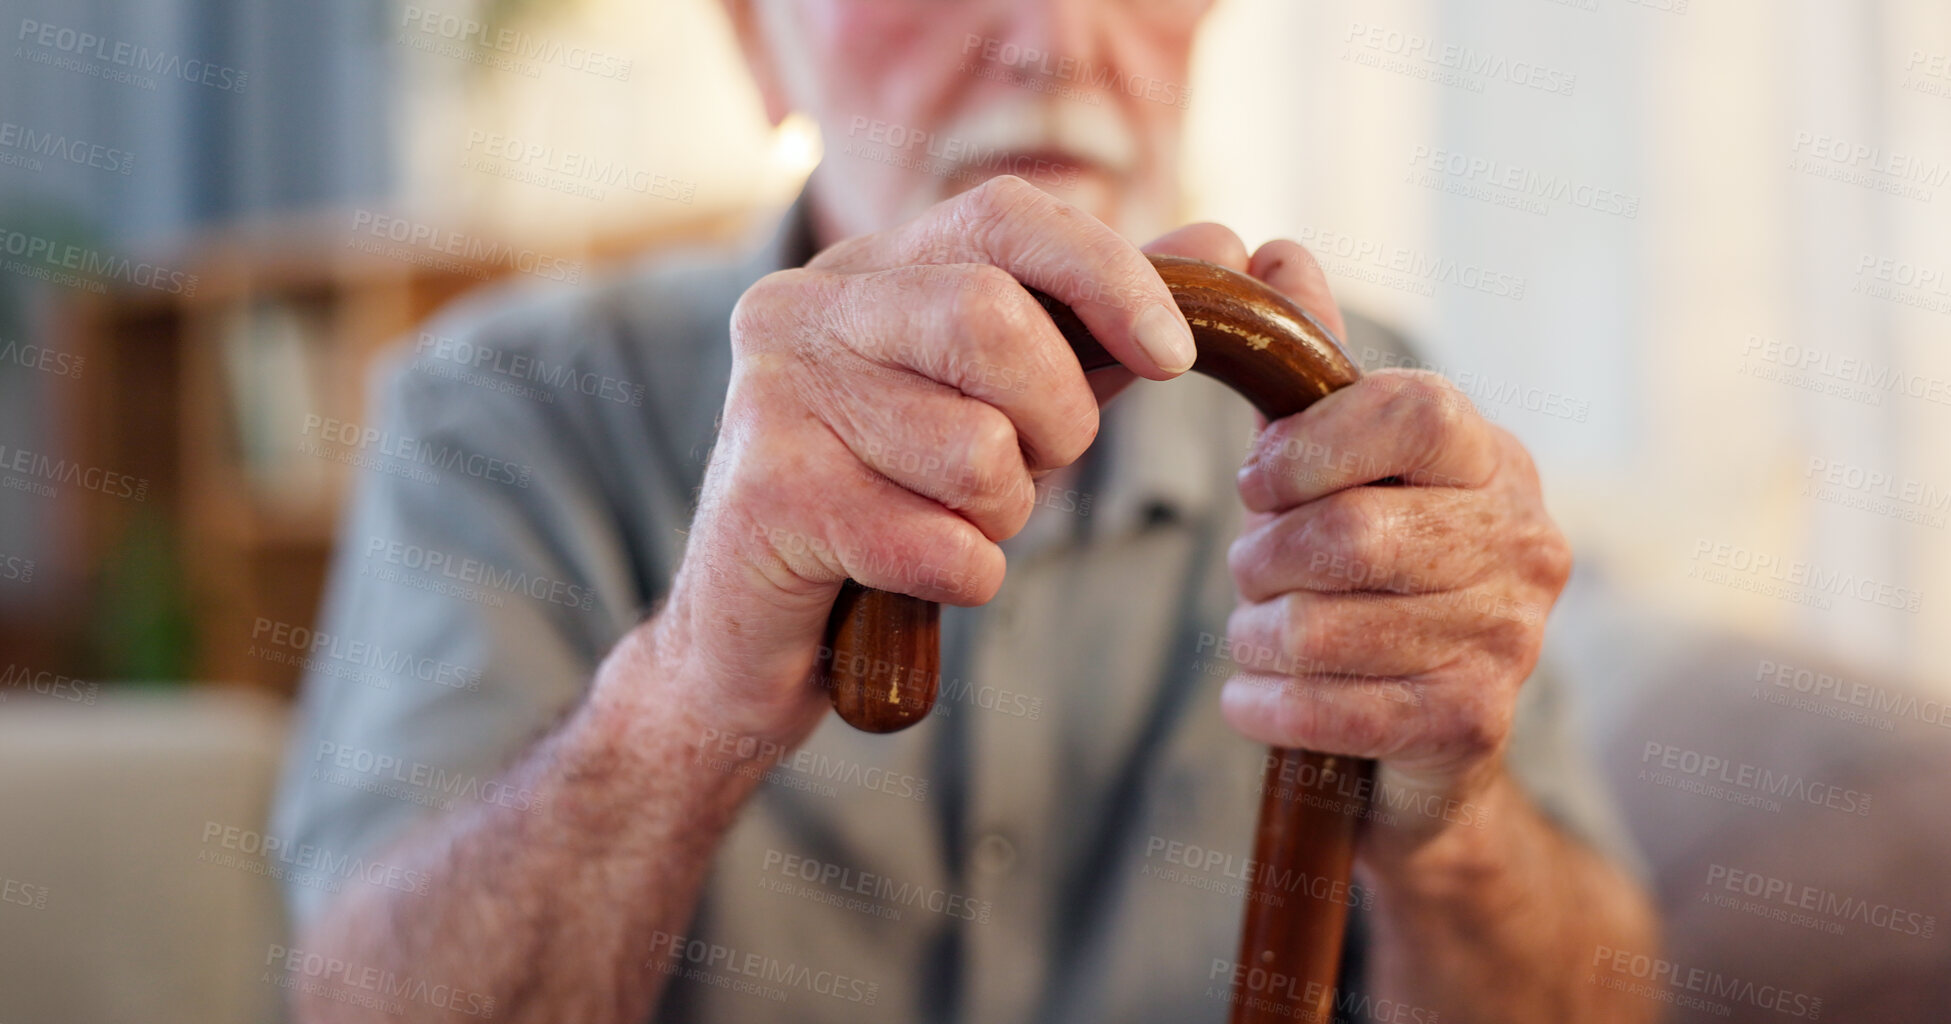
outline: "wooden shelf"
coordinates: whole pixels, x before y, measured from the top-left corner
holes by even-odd
[[[149,482],[142,502],[84,494],[71,529],[93,582],[66,617],[77,631],[67,646],[93,650],[74,671],[99,675],[111,661],[113,637],[88,636],[88,613],[109,590],[129,584],[124,543],[138,522],[164,526],[175,567],[170,584],[186,611],[192,652],[189,676],[212,683],[241,683],[282,695],[294,691],[300,669],[253,652],[252,629],[262,620],[312,626],[352,467],[298,453],[301,435],[289,427],[307,414],[364,423],[365,385],[375,357],[456,296],[505,275],[504,268],[465,264],[430,267],[349,248],[350,212],[281,219],[215,232],[169,256],[170,264],[197,275],[194,293],[185,297],[132,288],[79,297],[63,320],[68,345],[88,361],[69,408],[68,431],[85,463],[129,471]],[[750,218],[721,213],[680,225],[635,230],[570,252],[530,244],[595,268],[655,244],[731,237]],[[0,622],[0,636],[21,625]]]

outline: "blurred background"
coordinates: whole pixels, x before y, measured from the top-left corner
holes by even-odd
[[[1821,999],[1825,1020],[1934,1020],[1951,1001],[1951,957],[1938,928],[1951,845],[1951,362],[1951,6],[1934,0],[1486,0],[1482,2],[1219,0],[1191,81],[1188,217],[1228,223],[1252,245],[1286,235],[1314,248],[1343,304],[1395,327],[1538,456],[1550,505],[1579,551],[1578,577],[1554,618],[1550,655],[1577,688],[1581,726],[1625,810],[1669,916],[1672,962]],[[304,646],[352,465],[314,442],[325,422],[360,424],[371,359],[459,293],[512,274],[588,277],[646,247],[762,233],[823,155],[819,129],[799,117],[768,125],[714,0],[350,0],[320,5],[212,0],[5,0],[0,75],[0,925],[0,1021],[276,1020],[282,988],[264,952],[284,940],[261,827]],[[1651,986],[1674,1020],[1780,1018],[1733,987],[1714,995]],[[1730,793],[1684,766],[1710,757],[1798,781],[1787,793]],[[1748,875],[1821,896],[1792,912],[1742,889]],[[447,251],[385,242],[375,224],[464,240]],[[1826,785],[1870,798],[1848,814],[1796,795]],[[559,171],[565,159],[627,168],[609,181]],[[501,50],[457,29],[466,20],[512,32]]]

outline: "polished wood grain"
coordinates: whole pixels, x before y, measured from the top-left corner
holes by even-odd
[[[1373,762],[1288,748],[1269,751],[1238,958],[1233,975],[1233,1024],[1270,1024],[1277,1021],[1331,1022],[1348,911],[1357,898],[1350,884],[1357,828],[1368,809]]]
[[[820,652],[822,673],[830,689],[830,699],[841,718],[862,731],[888,734],[907,728],[926,716],[934,706],[940,681],[940,604],[868,588],[849,580],[844,583],[829,620],[826,641]]]
[[[1371,763],[1297,750],[1273,750],[1268,758],[1245,921],[1233,989],[1232,1024],[1330,1020],[1348,906],[1348,884],[1358,823],[1366,812]],[[1153,255],[1151,259],[1191,327],[1198,353],[1193,369],[1226,384],[1253,404],[1270,421],[1293,415],[1361,374],[1329,332],[1291,300],[1254,278],[1199,260]],[[893,732],[919,722],[932,708],[939,682],[939,606],[910,597],[863,588],[849,581],[835,606],[821,663],[834,706],[844,720],[870,732]],[[1033,291],[1088,372],[1116,363],[1069,307]]]

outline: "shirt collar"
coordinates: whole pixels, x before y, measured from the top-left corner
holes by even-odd
[[[1095,481],[1099,496],[1093,505],[1102,511],[1100,530],[1116,533],[1143,530],[1166,522],[1188,521],[1210,514],[1221,501],[1232,502],[1237,470],[1246,455],[1254,426],[1249,404],[1222,385],[1202,375],[1190,374],[1169,382],[1137,381],[1106,407],[1100,439],[1093,449],[1104,461]]]

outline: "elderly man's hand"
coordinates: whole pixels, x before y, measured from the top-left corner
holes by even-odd
[[[1238,731],[1268,744],[1380,759],[1379,782],[1384,795],[1442,798],[1392,803],[1395,807],[1437,806],[1482,795],[1500,771],[1518,692],[1539,657],[1545,616],[1568,578],[1569,546],[1546,512],[1534,463],[1514,436],[1484,420],[1463,394],[1438,374],[1384,369],[1261,431],[1238,478],[1248,515],[1228,558],[1242,600],[1229,621],[1229,643],[1239,670],[1223,690],[1223,714]],[[1340,319],[1313,258],[1294,242],[1275,242],[1252,257],[1250,270],[1339,329]],[[1387,850],[1406,851],[1444,827],[1444,814],[1392,813],[1394,827],[1375,831]]]
[[[941,602],[973,606],[991,599],[1005,574],[1000,542],[1021,530],[1036,504],[1035,478],[1076,460],[1098,433],[1100,399],[1135,376],[1164,380],[1185,371],[1195,357],[1191,333],[1160,276],[1139,249],[1090,215],[1016,178],[999,176],[888,231],[839,242],[801,268],[768,275],[745,292],[731,318],[732,373],[721,426],[671,597],[648,639],[684,668],[681,681],[638,702],[678,699],[715,728],[790,744],[816,721],[825,701],[809,679],[830,607],[843,580]],[[1067,303],[1121,364],[1119,372],[1088,376],[1025,284]]]

